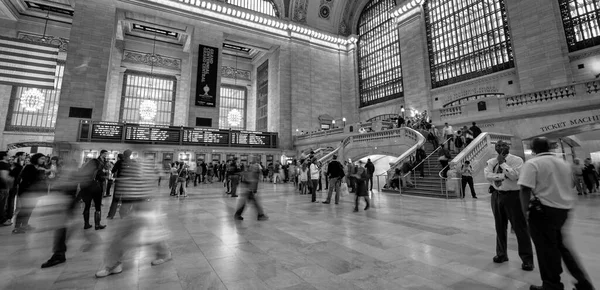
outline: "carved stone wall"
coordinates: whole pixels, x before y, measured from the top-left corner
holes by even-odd
[[[58,46],[60,51],[65,53],[68,49],[69,40],[65,38],[58,37],[52,36],[45,36],[25,33],[21,32],[20,34],[19,32],[19,39],[36,43],[44,43]]]
[[[125,62],[143,64],[145,65],[159,67],[176,70],[181,70],[181,59],[172,58],[156,54],[124,50],[123,61]]]
[[[234,79],[245,80],[250,81],[251,79],[251,72],[248,70],[236,69],[235,67],[223,66],[222,65],[221,75],[222,77]]]
[[[321,3],[319,9],[319,17],[325,19],[329,19],[330,17],[331,11],[333,10],[334,0],[321,0]]]

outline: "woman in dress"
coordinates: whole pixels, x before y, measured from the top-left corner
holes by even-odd
[[[368,177],[367,172],[364,166],[364,161],[360,160],[355,168],[355,173],[351,174],[351,178],[355,180],[354,181],[356,187],[356,191],[355,204],[354,212],[359,212],[358,206],[360,197],[363,197],[366,203],[364,210],[368,210],[370,206],[368,191],[367,184]]]

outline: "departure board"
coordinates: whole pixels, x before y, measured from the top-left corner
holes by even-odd
[[[133,126],[125,125],[125,141],[146,142],[154,142],[175,143],[179,143],[180,135],[181,130],[177,129],[157,127]]]
[[[121,140],[123,131],[123,125],[112,123],[96,123],[92,125],[91,139],[96,140]]]
[[[214,144],[218,145],[220,144],[225,145],[229,144],[229,131],[224,131],[205,129],[183,129],[183,144]]]
[[[278,141],[278,137],[277,133],[228,130],[212,128],[174,127],[172,126],[156,126],[144,124],[140,124],[104,122],[91,122],[86,120],[80,123],[80,142],[113,142],[136,143],[168,144],[210,146],[245,147],[270,148],[277,148]]]
[[[248,146],[259,147],[271,147],[271,134],[267,134],[260,132],[247,132],[244,131],[240,132],[232,132],[232,145]]]

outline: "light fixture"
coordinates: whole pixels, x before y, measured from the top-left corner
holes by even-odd
[[[20,97],[20,104],[25,111],[31,112],[35,112],[42,109],[44,106],[45,101],[45,97],[41,90],[36,88],[27,89]]]
[[[241,112],[237,109],[232,109],[228,114],[228,122],[230,127],[237,127],[241,125],[242,117],[242,116]]]
[[[140,116],[144,122],[152,122],[156,116],[157,114],[157,105],[155,101],[147,99],[148,100],[143,100],[140,104],[140,110],[139,108]]]

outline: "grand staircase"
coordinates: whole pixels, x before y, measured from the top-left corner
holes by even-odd
[[[424,173],[425,177],[421,179],[419,170],[410,173],[409,178],[414,187],[410,187],[404,186],[401,190],[383,189],[381,191],[388,192],[399,193],[411,195],[435,197],[446,197],[446,184],[439,176],[440,171],[443,169],[438,160],[438,155],[437,152],[424,162]],[[428,157],[435,149],[431,143],[425,143],[424,149]]]

